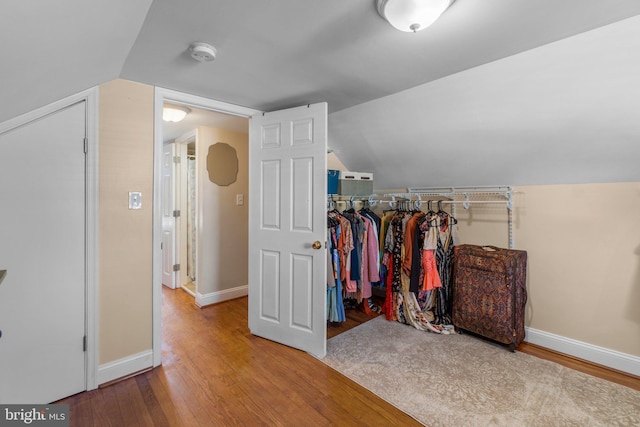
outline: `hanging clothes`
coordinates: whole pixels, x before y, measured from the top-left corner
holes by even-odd
[[[339,253],[339,243],[341,240],[342,229],[339,221],[330,217],[328,218],[327,239],[327,305],[327,320],[331,322],[344,322],[346,318],[342,299],[341,272],[341,265]]]
[[[439,211],[436,216],[437,244],[435,252],[436,263],[442,287],[436,287],[435,324],[452,324],[451,310],[452,308],[452,276],[454,252],[454,247],[458,245],[459,241],[457,233],[457,227],[452,227],[453,218],[449,216],[445,211]]]
[[[373,239],[367,238],[368,252],[370,252],[373,258],[374,253],[376,257],[375,262],[375,267],[378,274],[378,281],[371,281],[371,286],[379,286],[382,279],[381,272],[381,266],[380,264],[381,258],[380,254],[379,237],[381,231],[382,219],[369,208],[367,203],[364,208],[359,211],[360,214],[371,221],[373,233]]]
[[[340,212],[334,209],[327,213],[328,228],[331,232],[328,236],[329,247],[327,257],[331,257],[332,262],[327,264],[328,279],[327,284],[327,319],[332,322],[344,321],[346,317],[344,313],[345,308],[344,299],[355,301],[355,304],[367,304],[365,312],[371,313],[369,299],[372,295],[371,284],[380,282],[379,268],[378,229],[370,214],[364,215],[351,209],[344,212]]]
[[[422,237],[421,262],[419,267],[420,271],[420,280],[415,285],[418,289],[418,302],[428,320],[432,322],[436,322],[435,309],[435,289],[442,287],[435,256],[435,251],[437,246],[438,236],[437,220],[435,212],[429,211],[425,216],[419,226],[420,233]]]
[[[417,293],[419,289],[418,284],[421,272],[420,263],[421,245],[420,247],[421,238],[421,234],[419,229],[419,225],[425,216],[426,214],[420,211],[411,213],[413,214],[407,223],[407,225],[404,236],[404,242],[405,248],[402,268],[410,278],[410,283],[409,290],[412,292]]]
[[[451,225],[450,217],[444,213],[427,213],[398,211],[392,218],[386,231],[384,263],[391,275],[387,279],[387,297],[384,308],[384,312],[388,320],[394,320],[408,324],[418,329],[445,334],[453,333],[454,329],[451,323],[451,271],[453,256],[453,248],[457,243],[457,233]]]
[[[451,321],[452,293],[451,277],[454,252],[453,248],[458,244],[456,221],[444,211],[432,212],[410,211],[402,209],[385,212],[381,218],[366,207],[357,212],[352,207],[342,212],[334,209],[328,212],[328,224],[327,273],[327,319],[333,322],[345,321],[345,305],[354,308],[359,305],[365,309],[371,306],[372,286],[386,286],[386,297],[382,311],[388,320],[395,320],[423,330],[446,334],[455,332]]]
[[[358,295],[358,290],[361,289],[361,273],[362,251],[362,243],[365,236],[365,228],[364,221],[351,209],[341,213],[341,216],[345,218],[349,221],[351,227],[353,238],[353,246],[350,255],[350,264],[347,269],[349,273],[346,278],[345,291],[348,295],[349,298],[353,298],[359,301],[362,297]]]

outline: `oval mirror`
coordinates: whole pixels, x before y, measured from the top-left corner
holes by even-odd
[[[237,180],[238,166],[238,160],[236,150],[228,144],[219,142],[209,147],[207,158],[207,169],[210,181],[221,186],[227,186],[233,183]]]

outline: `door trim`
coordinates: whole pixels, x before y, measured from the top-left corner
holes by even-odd
[[[85,331],[87,338],[87,350],[85,356],[85,374],[86,390],[97,389],[98,349],[97,333],[99,327],[96,308],[97,304],[98,270],[99,266],[98,257],[98,247],[99,239],[98,230],[99,184],[98,180],[99,176],[98,169],[99,164],[98,149],[98,94],[100,89],[96,86],[16,117],[0,123],[0,135],[81,102],[85,102],[85,120],[87,144],[87,153],[85,157],[85,216],[86,220],[85,239]]]
[[[162,108],[165,101],[172,102],[247,118],[262,112],[258,110],[218,101],[155,86],[154,113],[154,150],[153,231],[152,272],[152,311],[153,321],[152,325],[153,343],[153,367],[161,365],[161,348],[162,336],[161,332],[162,262],[161,244],[162,240],[161,183],[162,149],[163,142],[162,127]]]
[[[187,277],[187,244],[188,236],[186,230],[187,218],[190,214],[187,208],[187,199],[188,195],[186,189],[188,179],[187,156],[187,150],[188,144],[193,143],[197,149],[198,130],[194,129],[175,139],[176,149],[176,154],[180,159],[180,164],[176,180],[177,185],[174,186],[174,195],[176,201],[175,208],[181,211],[181,215],[178,219],[179,227],[175,227],[174,232],[174,237],[178,255],[176,258],[176,263],[180,264],[181,268],[176,274],[177,283],[176,288],[182,288]],[[196,200],[196,218],[201,217],[201,208],[199,204],[201,197],[198,196],[199,183],[197,177],[199,172],[196,172],[195,188]],[[197,257],[193,265],[196,272],[195,277],[199,276]],[[199,247],[197,243],[199,239],[198,233],[195,233],[196,248]],[[195,293],[197,294],[197,279],[196,281]]]

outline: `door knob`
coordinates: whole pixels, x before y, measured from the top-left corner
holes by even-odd
[[[323,244],[319,241],[315,241],[312,245],[312,248],[316,250],[317,250],[321,249],[322,245]]]

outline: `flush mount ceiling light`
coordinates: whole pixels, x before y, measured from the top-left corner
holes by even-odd
[[[217,52],[213,46],[206,43],[198,42],[193,42],[189,47],[189,51],[192,58],[200,62],[211,62],[216,58]]]
[[[175,105],[165,105],[163,108],[163,120],[167,122],[179,122],[185,118],[191,111],[189,108],[181,106]]]
[[[455,0],[377,0],[377,5],[378,13],[390,23],[394,27],[399,30],[407,32],[416,32],[428,27],[436,21],[440,16]]]

